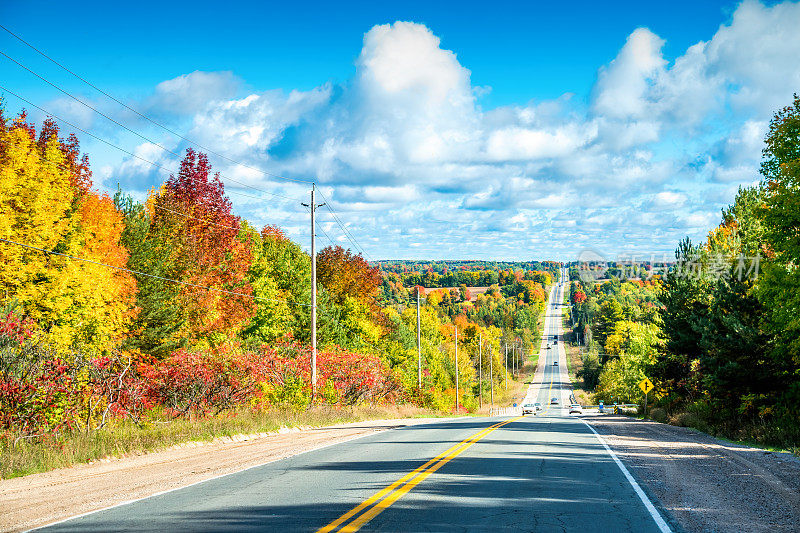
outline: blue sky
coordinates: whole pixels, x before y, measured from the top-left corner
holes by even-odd
[[[122,6],[89,2],[60,13],[51,2],[2,3],[2,24],[104,89],[182,134],[247,166],[210,158],[223,175],[284,196],[305,197],[306,186],[277,180],[253,169],[316,181],[368,258],[423,258],[572,259],[589,247],[608,256],[667,254],[685,234],[702,239],[741,184],[756,182],[761,143],[771,114],[800,90],[800,7],[795,2],[744,2],[617,2],[532,2],[454,3],[406,2],[397,7],[378,2],[233,5],[220,13],[220,3],[142,3]],[[99,117],[0,56],[1,84],[36,104],[164,167],[174,168],[175,158]],[[128,113],[1,32],[0,49],[58,85],[170,150],[182,151],[188,144]],[[93,162],[97,187],[115,191],[117,184],[140,197],[164,179],[164,173],[79,134]],[[279,223],[304,246],[308,241],[307,215],[296,202],[265,195],[262,201],[241,195],[232,181],[228,186],[237,212],[256,224]],[[322,240],[353,246],[329,214],[321,215]],[[5,107],[13,114],[24,105],[7,94]]]

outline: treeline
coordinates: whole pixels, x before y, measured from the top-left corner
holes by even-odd
[[[522,271],[530,270],[539,271],[547,271],[557,276],[560,263],[549,261],[527,261],[523,262],[505,261],[459,260],[432,261],[416,260],[381,260],[373,263],[383,271],[401,274],[415,272],[421,273],[429,271],[442,275],[452,271],[472,271],[476,272],[485,271],[499,272],[503,270]]]
[[[499,270],[474,270],[446,271],[440,274],[432,270],[426,270],[422,272],[413,271],[404,273],[397,273],[389,271],[383,271],[385,279],[406,287],[415,286],[421,286],[427,288],[451,288],[463,285],[467,287],[487,287],[492,285],[507,286],[523,280],[531,281],[544,285],[550,285],[558,276],[558,267],[553,267],[550,271],[514,269],[510,268]]]
[[[800,417],[796,414],[800,399],[800,324],[797,319],[800,302],[800,207],[800,99],[796,95],[792,104],[776,113],[770,124],[761,165],[762,182],[756,187],[741,187],[733,203],[723,211],[720,224],[710,232],[704,243],[681,242],[675,252],[676,264],[662,281],[655,281],[657,304],[654,308],[647,299],[636,305],[642,312],[629,313],[619,296],[625,292],[608,282],[586,286],[574,282],[571,298],[577,306],[579,329],[591,334],[595,352],[600,352],[597,391],[600,398],[641,396],[633,385],[645,374],[657,385],[653,417],[716,432],[735,438],[748,439],[781,446],[797,447],[800,442]],[[611,299],[598,294],[611,287]]]

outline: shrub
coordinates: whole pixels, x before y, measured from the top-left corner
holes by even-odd
[[[668,418],[666,411],[662,408],[653,408],[650,412],[650,418],[656,422],[665,423],[667,422]]]
[[[695,413],[689,412],[682,412],[670,418],[669,424],[677,426],[693,428],[702,431],[707,431],[709,427],[707,423]]]

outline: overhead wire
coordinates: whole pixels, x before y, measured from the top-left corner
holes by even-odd
[[[363,247],[357,242],[355,238],[341,221],[333,209],[330,202],[318,188],[317,191],[325,202],[325,206],[329,211],[336,222],[342,230],[345,236],[353,245],[357,252],[361,253],[368,258],[372,259]]]
[[[5,87],[0,83],[0,90],[4,91],[60,122],[97,140],[117,150],[154,167],[171,174],[175,174],[176,170],[165,167],[158,163],[149,160],[115,144],[97,135],[78,126],[71,122],[56,115]],[[264,200],[264,198],[250,194],[245,193],[229,188],[226,193],[258,200]],[[285,199],[299,202],[299,198],[294,198],[267,191],[262,191],[263,193]],[[48,159],[39,154],[41,159],[54,164],[59,164],[59,163]],[[287,226],[288,219],[282,216],[281,221]],[[192,217],[183,213],[177,213],[183,216]]]
[[[84,83],[133,113],[173,135],[203,150],[229,162],[234,163],[274,178],[301,183],[312,183],[311,181],[286,177],[278,174],[271,173],[255,167],[250,166],[208,148],[184,136],[133,108],[84,78],[33,45],[0,23],[1,28],[24,44]]]
[[[120,105],[144,119],[173,135],[208,152],[228,161],[272,177],[299,183],[311,183],[313,181],[289,178],[253,167],[213,151],[174,131],[131,107],[76,73],[1,24],[1,28],[24,44],[81,81]],[[26,66],[1,50],[0,54],[49,85],[82,105],[124,129],[166,152],[180,158],[179,154],[165,147],[159,143],[119,122]],[[157,164],[109,142],[50,113],[6,88],[0,86],[9,93],[78,130],[123,152],[158,168],[165,168]],[[320,196],[327,201],[325,205],[345,236],[358,252],[372,259],[335,212],[326,197],[320,191]],[[220,175],[226,180],[248,188],[269,194],[273,196],[298,201],[300,200],[261,189],[235,179]],[[323,227],[322,231],[333,245],[333,241],[327,234]],[[238,193],[244,196],[250,196],[243,193]]]
[[[258,168],[250,166],[209,149],[176,132],[132,108],[71,70],[37,48],[4,26],[0,25],[2,29],[38,53],[78,79],[125,108],[179,138],[204,150],[228,161],[272,177],[300,183],[311,183],[313,181],[289,178],[268,172]],[[62,93],[89,109],[117,125],[166,152],[178,157],[180,155],[146,136],[121,123],[47,79],[4,52],[0,50],[0,54]],[[371,259],[371,257],[355,238],[330,205],[330,202],[326,200],[326,206],[346,237],[358,252]],[[289,198],[282,195],[270,192],[229,177],[220,175],[226,180],[254,190],[280,197]],[[142,158],[125,151],[130,155],[142,159]],[[6,89],[9,93],[14,94],[11,90]],[[320,195],[324,198],[324,196],[320,191]],[[18,95],[14,95],[21,99]]]
[[[115,144],[47,110],[0,84],[0,90],[4,91],[62,123],[83,133],[123,153],[159,169],[174,175],[176,170],[165,167],[158,163],[149,160],[137,154]],[[260,192],[276,197],[299,202],[300,199],[279,194],[264,190],[256,189]],[[263,200],[263,198],[249,194],[229,189],[227,192],[254,199]],[[237,181],[232,180],[226,176],[220,175],[228,181]]]
[[[167,148],[158,142],[125,125],[106,114],[52,82],[42,76],[7,54],[0,49],[0,54],[62,93],[99,115],[127,131],[167,153],[179,158],[181,154]],[[226,180],[244,187],[261,192],[269,192],[254,186],[227,176],[219,174]],[[301,180],[289,180],[292,181],[305,182]]]

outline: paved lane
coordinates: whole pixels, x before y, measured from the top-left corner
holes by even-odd
[[[559,417],[528,417],[499,428],[441,467],[364,526],[365,530],[400,531],[482,531],[511,528],[527,531],[657,531],[652,520],[608,454],[580,421]],[[456,443],[502,419],[470,418],[395,430],[323,449],[63,523],[47,531],[315,531]]]
[[[397,429],[321,449],[58,524],[47,531],[315,531],[341,518],[331,530],[432,531],[491,531],[502,529],[529,531],[634,531],[638,533],[658,531],[656,524],[616,464],[586,425],[576,418],[564,417],[558,409],[537,416],[493,418],[471,417]],[[552,394],[549,384],[558,385],[560,398],[568,394],[566,376],[551,362],[541,366],[541,379],[533,384],[538,394]],[[556,313],[552,313],[547,327],[558,328],[558,323]]]

